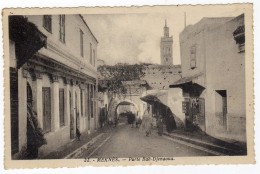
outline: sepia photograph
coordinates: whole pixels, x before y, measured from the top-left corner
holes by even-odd
[[[172,6],[97,8],[55,8],[3,9],[5,88],[5,164],[8,168],[39,167],[52,167],[98,165],[148,165],[207,164],[235,164],[254,163],[254,138],[253,57],[252,4],[242,4],[191,6]]]

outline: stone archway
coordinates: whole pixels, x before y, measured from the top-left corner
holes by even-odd
[[[111,103],[108,110],[108,118],[109,120],[114,121],[114,120],[117,116],[117,109],[119,105],[123,103],[124,104],[132,104],[135,108],[137,112],[140,112],[140,110],[137,104],[134,102],[128,99],[122,99],[114,98],[111,102]]]
[[[115,109],[115,113],[117,113],[119,106],[126,105],[134,106],[136,113],[139,112],[139,108],[138,107],[136,103],[135,105],[135,103],[131,101],[123,100],[124,101],[119,101],[119,102],[116,107]]]

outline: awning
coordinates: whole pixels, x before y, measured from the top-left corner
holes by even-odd
[[[181,87],[186,84],[196,84],[204,88],[203,83],[204,79],[202,77],[203,74],[201,73],[199,74],[197,74],[192,76],[184,77],[180,79],[173,83],[174,84],[169,85],[170,88]]]
[[[119,105],[134,105],[130,102],[127,101],[123,101],[118,104]]]
[[[149,92],[149,90],[147,95],[140,98],[141,100],[146,102],[150,104],[154,104],[159,103],[165,105],[167,105],[167,91],[165,90],[158,90],[160,91],[156,90],[157,91],[151,90],[151,92]]]
[[[156,97],[152,95],[147,95],[145,96],[140,98],[141,100],[146,102],[150,104],[153,104],[157,102],[161,103],[161,101]]]

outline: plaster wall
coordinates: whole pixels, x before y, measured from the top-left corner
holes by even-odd
[[[211,30],[207,33],[205,38],[207,47],[206,79],[207,83],[207,94],[208,102],[206,108],[206,114],[208,118],[215,121],[209,123],[208,131],[221,137],[226,137],[239,140],[240,141],[246,141],[246,114],[245,107],[246,109],[245,96],[245,56],[244,52],[239,52],[238,47],[233,37],[233,33],[237,27],[244,24],[244,18],[240,16],[229,21],[224,24],[217,27]],[[227,95],[227,125],[223,127],[221,124],[221,116],[222,118],[221,110],[222,102],[219,98],[218,90],[225,90]],[[214,126],[216,131],[211,131]]]
[[[92,46],[92,56],[95,49],[96,55],[95,59],[97,62],[97,42],[91,32],[87,27],[82,20],[79,15],[65,15],[65,43],[61,42],[59,38],[59,15],[52,15],[52,31],[50,32],[46,30],[43,26],[43,15],[38,15],[36,16],[27,16],[29,21],[35,24],[42,33],[47,36],[47,47],[40,50],[39,49],[39,53],[71,67],[91,76],[97,76],[96,69],[97,71],[96,65],[97,63],[90,64],[90,43]],[[80,29],[83,33],[83,43],[84,54],[83,58],[80,54]]]

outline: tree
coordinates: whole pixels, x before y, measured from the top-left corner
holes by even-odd
[[[105,88],[110,92],[119,93],[126,93],[126,89],[124,87],[122,83],[122,81],[126,81],[139,80],[144,76],[144,69],[150,64],[136,64],[132,65],[119,63],[115,65],[105,65],[98,67],[99,77],[99,89],[101,90]]]

